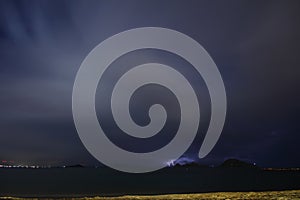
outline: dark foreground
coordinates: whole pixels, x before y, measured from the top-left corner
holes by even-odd
[[[81,197],[139,195],[178,194],[185,194],[211,192],[219,192],[262,191],[300,190],[300,172],[291,170],[283,171],[268,171],[256,168],[213,168],[197,166],[180,167],[166,168],[156,172],[144,174],[130,174],[118,172],[107,168],[62,168],[40,169],[14,169],[10,168],[0,169],[0,197],[10,196],[17,197]],[[237,193],[226,193],[226,195],[240,195]],[[299,191],[296,192],[299,198]],[[246,193],[250,195],[253,193]]]

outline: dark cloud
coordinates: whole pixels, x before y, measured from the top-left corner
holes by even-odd
[[[218,66],[225,84],[228,100],[228,113],[224,130],[219,141],[210,155],[199,162],[206,163],[219,163],[230,157],[239,158],[265,166],[300,166],[298,147],[300,139],[298,122],[300,110],[299,101],[300,49],[299,12],[300,4],[297,0],[279,1],[153,1],[36,1],[0,1],[0,136],[0,159],[14,160],[18,162],[49,164],[58,164],[81,163],[93,164],[97,163],[87,152],[79,140],[72,120],[71,97],[73,84],[76,73],[82,61],[92,48],[111,35],[132,28],[146,26],[159,26],[178,30],[192,37],[205,47]],[[190,159],[194,160],[201,144],[202,139],[200,135],[186,154]]]

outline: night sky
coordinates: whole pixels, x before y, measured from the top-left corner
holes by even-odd
[[[187,71],[198,96],[202,100],[200,104],[202,114],[199,133],[191,147],[184,155],[184,160],[195,160],[200,163],[212,165],[219,164],[229,158],[236,158],[265,167],[300,167],[300,125],[300,1],[295,1],[157,1],[133,1],[129,0],[121,1],[9,1],[1,0],[0,6],[0,160],[7,160],[19,164],[61,165],[81,164],[88,165],[101,165],[90,155],[81,142],[76,131],[72,115],[72,89],[76,74],[82,61],[92,49],[102,41],[115,34],[132,28],[153,26],[173,29],[188,35],[199,42],[213,58],[222,76],[226,89],[228,105],[225,126],[218,142],[210,154],[202,160],[196,159],[209,119],[209,98],[203,81],[195,77],[185,62],[168,53],[150,50],[132,52],[118,60],[114,65],[127,65],[155,60],[172,65],[186,66]],[[140,120],[140,124],[146,123],[145,112],[139,111],[143,106],[137,103],[132,108],[133,116]],[[131,144],[123,138],[113,134],[109,138],[125,148],[130,148]],[[97,94],[97,111],[103,109],[102,101],[103,93]],[[102,80],[102,84],[108,84],[117,76],[109,71],[106,80]],[[144,97],[149,98],[142,91],[134,97],[138,103]],[[172,121],[165,130],[169,134],[174,128],[176,122]],[[150,147],[136,145],[137,151],[147,151]],[[105,123],[108,131],[113,124]],[[153,89],[157,94],[162,88]],[[177,106],[176,101],[169,105]],[[171,93],[167,98],[172,98]]]

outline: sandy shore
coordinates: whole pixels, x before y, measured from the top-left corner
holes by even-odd
[[[164,195],[142,196],[132,196],[110,197],[96,197],[66,198],[60,198],[58,199],[89,200],[111,200],[115,199],[120,200],[148,200],[152,199],[163,200],[199,200],[203,199],[208,200],[219,200],[224,199],[229,200],[237,200],[246,199],[251,200],[258,199],[269,200],[273,199],[288,200],[295,200],[300,199],[300,190],[291,190],[287,191],[277,191],[255,192],[216,192],[212,193],[190,194],[176,194]],[[22,198],[6,197],[0,197],[0,199],[15,199],[22,200]],[[36,197],[31,199],[37,199]],[[28,200],[31,198],[26,198]],[[47,199],[46,197],[42,199]]]

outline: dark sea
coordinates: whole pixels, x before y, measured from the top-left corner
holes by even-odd
[[[94,196],[113,196],[142,194],[149,195],[155,194],[194,193],[221,191],[260,191],[300,189],[300,171],[295,170],[277,171],[273,170],[269,171],[256,168],[215,168],[196,166],[176,166],[163,169],[155,172],[143,174],[132,174],[119,172],[105,167],[95,168],[78,167],[60,168],[31,169],[23,168],[0,168],[0,196],[29,197],[71,197]]]

